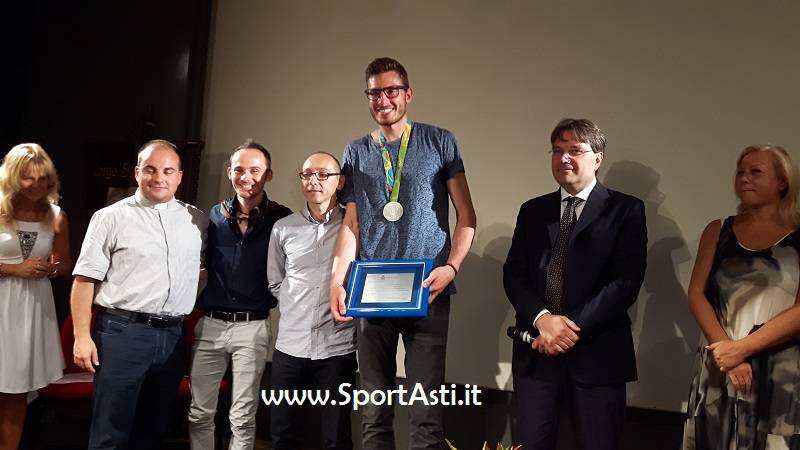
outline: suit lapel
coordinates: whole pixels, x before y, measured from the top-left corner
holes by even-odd
[[[606,202],[609,196],[607,189],[598,182],[590,194],[588,199],[571,235],[570,244],[574,239],[574,238],[598,217],[599,217],[605,207]]]
[[[550,242],[550,248],[554,248],[558,235],[560,224],[560,189],[554,193],[549,195],[551,196],[546,207],[545,223],[546,221]]]

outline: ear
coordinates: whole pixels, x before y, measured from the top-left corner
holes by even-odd
[[[264,180],[267,182],[271,181],[273,177],[273,172],[271,168],[268,168],[264,174]]]
[[[134,165],[134,172],[135,180],[138,182],[136,183],[140,182],[140,169],[138,165],[138,163],[135,167]]]
[[[341,174],[343,175],[339,175],[339,179],[338,181],[336,190],[339,191],[343,189],[345,182],[345,175]]]
[[[595,161],[595,171],[597,171],[600,167],[603,159],[604,153],[602,152],[596,152],[598,153],[594,153]]]
[[[410,86],[406,91],[405,93],[405,97],[406,103],[411,103],[411,102],[413,98],[413,90]]]
[[[232,181],[232,167],[230,166],[228,166],[226,170],[226,172],[228,179]]]
[[[177,185],[181,185],[180,184],[182,181],[182,177],[183,173],[182,170],[178,170],[180,171],[177,171]]]

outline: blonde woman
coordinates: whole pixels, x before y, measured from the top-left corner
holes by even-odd
[[[800,449],[800,341],[796,338],[800,332],[800,308],[797,304],[800,267],[798,260],[800,249],[800,211],[798,207],[799,174],[787,153],[781,146],[748,146],[738,158],[734,188],[740,203],[737,216],[711,222],[703,232],[689,288],[689,305],[709,345],[701,349],[699,367],[690,391],[688,417],[684,432],[683,449],[755,450]]]
[[[38,144],[20,144],[9,150],[0,166],[0,449],[17,449],[25,416],[27,393],[45,386],[61,377],[64,364],[60,344],[55,307],[49,277],[68,275],[71,267],[67,218],[57,205],[59,182],[53,163],[45,151]]]

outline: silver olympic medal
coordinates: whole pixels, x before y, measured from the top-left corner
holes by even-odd
[[[395,222],[399,220],[402,216],[404,211],[402,205],[398,202],[394,201],[390,201],[384,206],[383,210],[383,214],[386,219],[391,222]]]

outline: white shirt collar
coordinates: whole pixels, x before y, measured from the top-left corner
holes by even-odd
[[[574,196],[581,199],[585,202],[587,201],[589,196],[597,183],[596,177],[593,178],[589,185],[579,192]],[[562,202],[566,199],[573,196],[567,192],[563,187],[560,188],[561,200]]]
[[[169,208],[171,204],[175,202],[175,197],[173,197],[169,200],[165,202],[158,203],[151,200],[146,197],[142,194],[141,189],[137,188],[134,197],[137,202],[143,206],[152,208],[156,210],[165,210]]]

